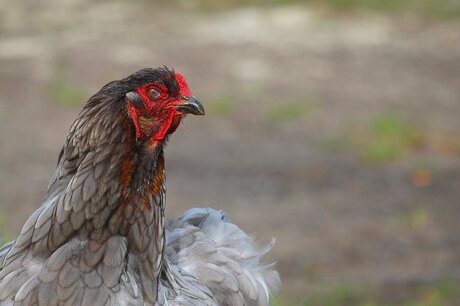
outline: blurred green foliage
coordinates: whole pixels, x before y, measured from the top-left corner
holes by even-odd
[[[460,1],[454,0],[231,0],[227,1],[223,0],[198,0],[193,2],[193,6],[202,9],[220,9],[233,8],[245,6],[277,6],[291,4],[302,4],[311,5],[324,8],[331,9],[338,12],[351,11],[370,11],[386,13],[408,13],[421,16],[439,18],[460,17]],[[190,7],[190,3],[183,0],[178,2]]]
[[[335,288],[326,294],[312,294],[306,298],[303,304],[305,306],[325,306],[348,305],[357,305],[364,306],[373,305],[368,301],[368,297],[363,293],[352,289],[345,286]]]
[[[305,100],[299,101],[285,102],[281,104],[274,105],[270,108],[268,112],[268,116],[271,121],[279,123],[282,122],[287,122],[295,120],[306,116],[311,114],[316,108],[316,105],[308,98],[303,99]]]
[[[440,283],[435,286],[424,289],[418,296],[414,301],[409,301],[402,304],[405,306],[457,306],[460,299],[460,285],[450,281],[446,281]]]
[[[460,16],[460,3],[455,0],[315,0],[305,2],[323,3],[337,10],[368,10],[380,12],[400,13],[402,12],[431,17],[456,17]]]
[[[70,77],[68,72],[66,68],[62,65],[58,65],[54,72],[52,76],[48,87],[49,89],[49,93],[54,102],[59,105],[69,107],[79,106],[83,105],[86,101],[88,97],[88,93],[84,88],[76,86],[74,80]]]
[[[360,153],[361,157],[366,161],[374,163],[378,163],[387,162],[404,156],[413,152],[421,146],[422,139],[419,131],[398,115],[389,114],[380,116],[374,119],[369,127],[356,130],[351,137],[351,142]]]
[[[224,94],[217,97],[216,97],[208,99],[206,100],[209,101],[206,106],[206,112],[211,115],[222,118],[228,118],[232,116],[234,112],[236,98],[235,100],[231,95],[227,94]]]
[[[418,207],[406,214],[402,214],[398,217],[400,226],[406,229],[419,230],[426,228],[429,224],[432,219],[432,212],[426,208],[422,207]]]
[[[389,300],[389,297],[384,294],[380,294],[371,290],[365,290],[353,289],[346,286],[340,286],[321,292],[317,291],[313,291],[307,294],[302,302],[298,303],[289,302],[287,298],[280,296],[274,298],[271,303],[272,306],[295,306],[299,305],[306,306],[457,306],[460,299],[460,283],[452,281],[446,280],[430,285],[421,285],[414,289],[410,289],[410,294],[405,294],[402,296],[412,296],[408,298],[403,298],[399,301]],[[397,290],[403,291],[403,288]]]

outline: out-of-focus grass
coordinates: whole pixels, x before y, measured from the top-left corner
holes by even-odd
[[[306,99],[295,101],[289,102],[285,102],[281,104],[277,104],[273,106],[269,109],[267,114],[270,121],[278,123],[285,122],[293,121],[302,118],[311,114],[317,108],[315,103],[308,98],[304,98]]]
[[[347,150],[354,154],[359,156],[362,161],[373,164],[381,164],[410,157],[423,152],[428,152],[434,156],[442,157],[453,156],[457,158],[460,154],[460,138],[458,133],[440,130],[435,130],[428,128],[422,122],[415,125],[410,121],[401,116],[391,113],[376,116],[369,124],[365,125],[364,124],[356,125],[352,128],[345,129],[345,132],[339,132],[335,136],[327,137],[318,140],[319,147],[326,152],[331,153],[336,153]],[[424,188],[430,186],[434,178],[430,165],[422,165],[412,170],[410,178],[414,186],[420,188]]]
[[[402,227],[417,230],[425,228],[430,222],[432,218],[432,216],[431,212],[427,209],[423,207],[419,207],[414,210],[410,212],[407,214],[400,216],[400,223]]]
[[[460,283],[452,281],[440,281],[439,283],[428,285],[422,285],[418,288],[414,289],[410,289],[410,294],[401,295],[407,297],[400,300],[390,300],[389,297],[374,290],[364,290],[352,289],[346,286],[341,286],[322,292],[315,291],[307,293],[303,301],[295,303],[289,301],[289,299],[282,296],[275,297],[270,304],[273,306],[295,306],[299,305],[306,306],[457,306],[460,299]],[[405,287],[397,290],[405,291]]]
[[[227,94],[222,94],[221,96],[209,98],[207,101],[210,101],[206,105],[206,110],[207,114],[218,117],[223,118],[228,118],[232,116],[234,112],[235,106],[235,99],[231,95]]]
[[[350,141],[352,145],[359,153],[363,160],[373,163],[381,163],[386,162],[400,158],[408,154],[412,153],[420,147],[422,143],[422,139],[420,133],[416,128],[412,126],[400,116],[390,114],[377,117],[373,121],[368,127],[355,130],[351,137]]]
[[[378,12],[393,13],[401,13],[401,12],[430,17],[443,18],[456,17],[460,17],[460,3],[455,0],[312,0],[311,2],[319,4],[324,4],[337,10],[343,11],[346,10],[369,10]]]
[[[371,306],[378,305],[372,300],[372,296],[370,292],[360,291],[352,289],[346,286],[338,286],[338,287],[325,291],[326,292],[313,291],[307,294],[302,303],[293,303],[282,297],[276,297],[271,304],[273,306],[292,306],[296,305],[309,306],[357,306]]]
[[[49,89],[49,93],[54,102],[59,105],[69,107],[79,106],[83,105],[88,97],[88,93],[84,88],[76,86],[74,82],[65,68],[66,67],[58,66],[54,72],[51,78],[48,89]]]
[[[403,304],[405,306],[457,306],[460,299],[460,285],[453,282],[446,281],[439,284],[435,286],[424,289],[414,301],[409,301]]]
[[[351,289],[345,286],[335,288],[326,294],[324,295],[317,294],[313,294],[305,299],[303,306],[326,306],[347,305],[368,306],[373,305],[367,296],[367,294]]]
[[[227,1],[223,0],[197,0],[192,3],[185,0],[177,2],[186,6],[191,6],[203,9],[208,9],[212,10],[219,9],[233,8],[245,6],[277,6],[291,4],[305,4],[330,9],[338,12],[363,11],[363,10],[389,14],[400,13],[408,13],[425,17],[440,18],[460,17],[460,3],[456,0],[231,0]]]

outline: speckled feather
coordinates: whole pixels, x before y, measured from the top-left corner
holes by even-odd
[[[164,69],[143,69],[124,79],[109,83],[90,99],[72,126],[52,177],[43,203],[26,221],[17,239],[0,248],[0,305],[268,305],[269,294],[279,286],[279,278],[272,266],[261,264],[260,259],[268,249],[258,249],[252,240],[222,213],[207,209],[193,209],[165,226],[164,213],[166,191],[163,147],[166,140],[153,143],[140,142],[126,108],[125,94],[147,83],[162,82],[172,95],[178,95],[181,84],[175,83],[174,72]]]

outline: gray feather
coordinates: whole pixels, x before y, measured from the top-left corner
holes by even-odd
[[[89,174],[84,181],[83,186],[82,195],[83,201],[87,202],[96,191],[97,189],[97,184],[94,178],[90,171],[87,172],[90,172]]]
[[[127,108],[125,95],[147,82],[160,82],[165,78],[172,82],[176,74],[165,69],[144,69],[127,78],[109,83],[91,97],[71,127],[43,202],[27,220],[15,241],[0,248],[0,305],[7,305],[157,305],[268,305],[270,295],[279,288],[279,277],[272,264],[267,264],[261,259],[273,246],[260,247],[223,212],[210,209],[192,209],[166,224],[164,215],[166,190],[164,172],[163,142],[153,143],[139,138]],[[153,129],[161,120],[152,117]],[[127,100],[137,98],[130,93]]]
[[[15,296],[15,302],[20,302],[26,299],[27,297],[28,296],[32,294],[31,292],[34,290],[37,285],[38,281],[38,280],[35,275],[35,277],[32,277],[28,280],[20,287]]]
[[[10,273],[4,277],[0,283],[0,300],[3,300],[10,296],[13,292],[19,288],[21,283],[23,283],[25,279],[25,276],[24,271],[18,270]]]

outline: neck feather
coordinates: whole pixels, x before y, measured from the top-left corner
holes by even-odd
[[[75,235],[86,236],[88,240],[103,242],[113,235],[126,236],[130,250],[139,257],[143,271],[150,279],[158,277],[163,253],[164,225],[165,180],[163,146],[165,142],[138,142],[134,129],[125,112],[109,113],[103,108],[94,107],[82,111],[79,118],[72,126],[66,143],[61,154],[56,172],[51,181],[46,200],[56,206],[57,214],[50,230],[48,245],[52,250],[57,248]]]

